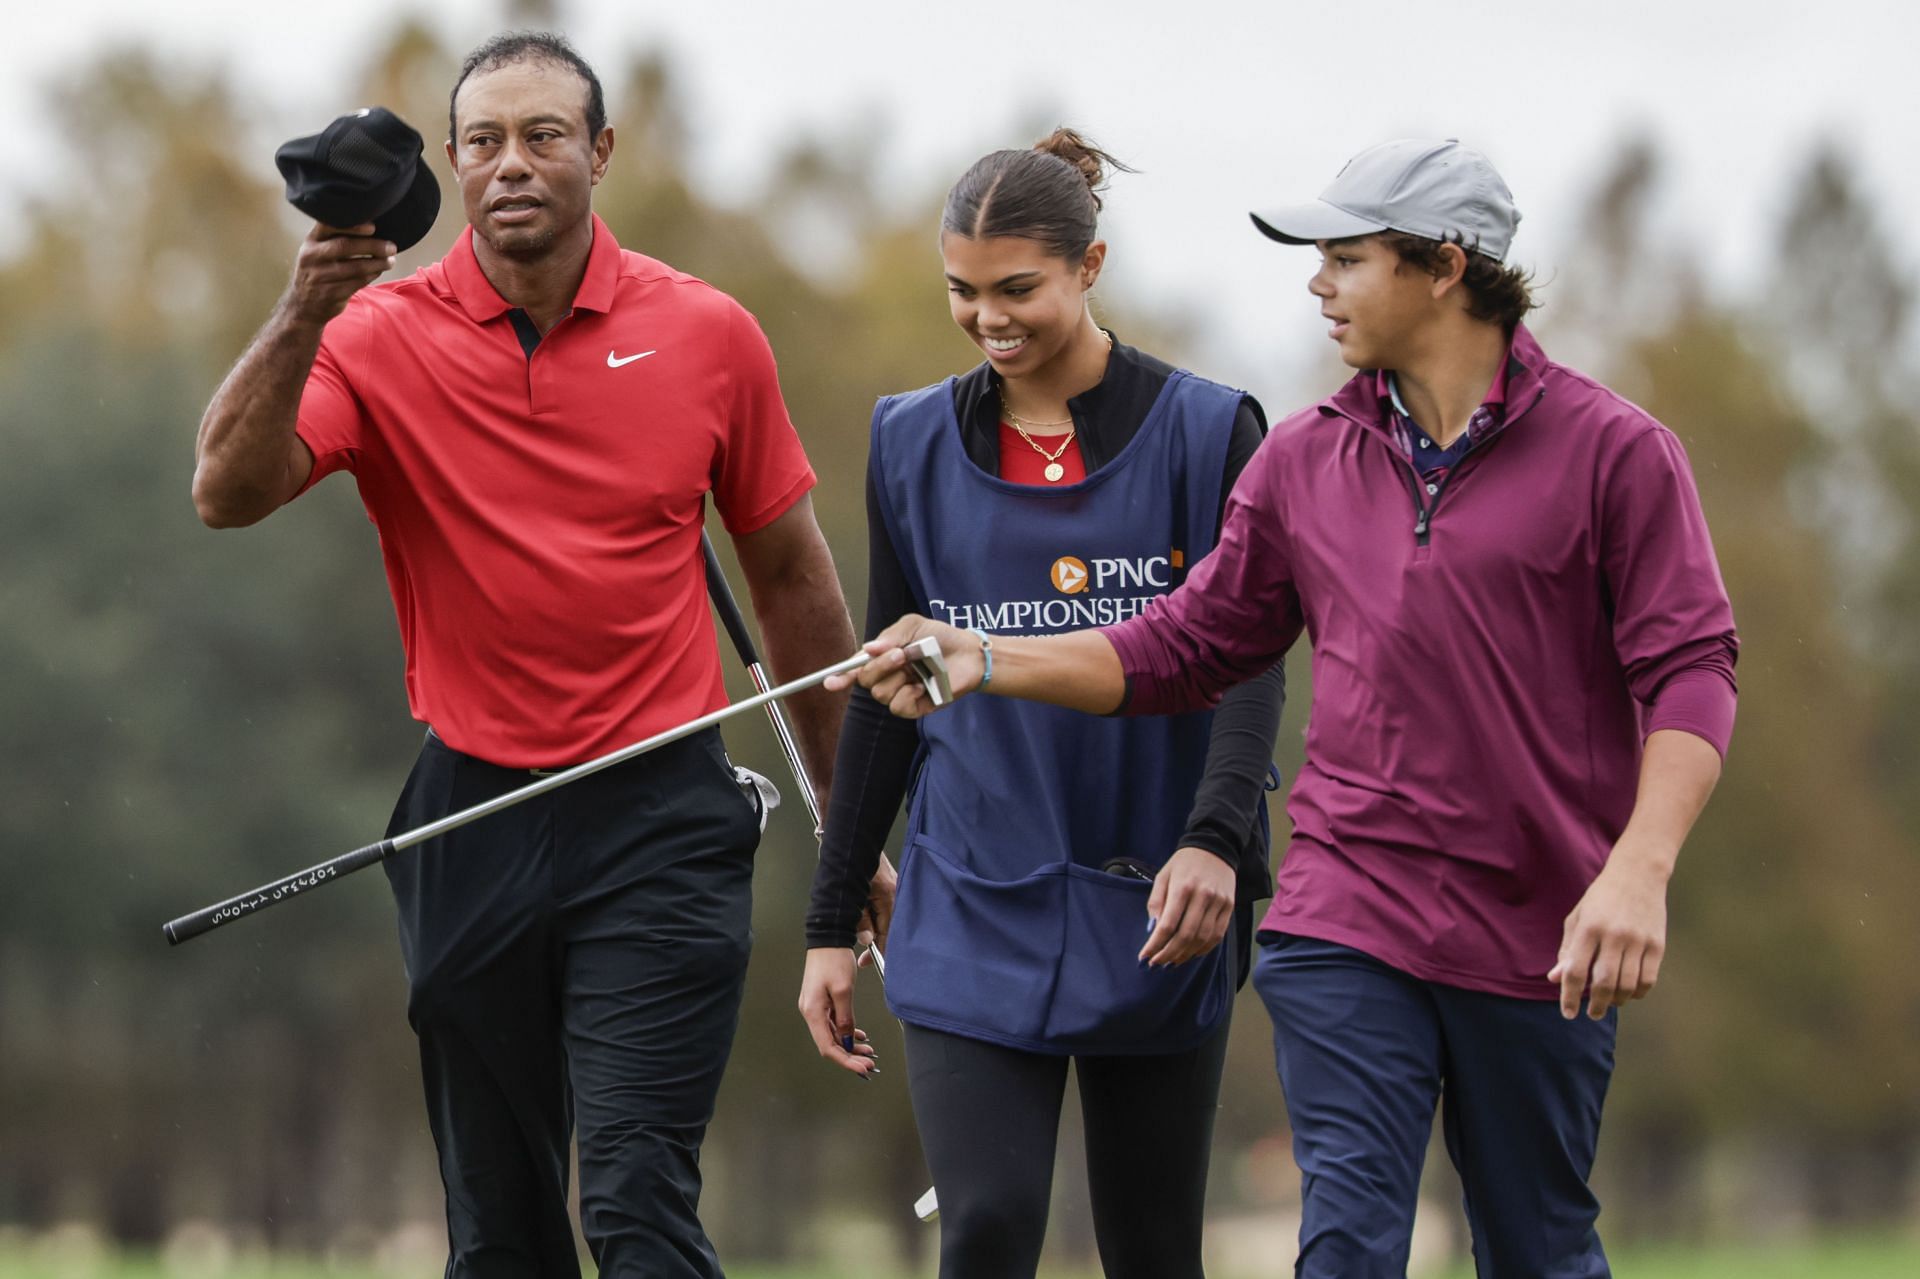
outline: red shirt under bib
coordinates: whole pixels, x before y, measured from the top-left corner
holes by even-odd
[[[1049,480],[1045,473],[1049,461],[1022,437],[1014,427],[1003,420],[999,425],[1000,445],[1000,479],[1043,487],[1073,484],[1085,478],[1086,473],[1077,433],[1065,442],[1065,448],[1056,456],[1063,473],[1058,480]],[[1051,453],[1062,446],[1063,437],[1035,435],[1033,439]]]

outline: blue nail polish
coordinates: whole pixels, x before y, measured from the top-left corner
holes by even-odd
[[[841,1046],[846,1053],[851,1054],[854,1052],[854,1040],[851,1035],[841,1037]]]

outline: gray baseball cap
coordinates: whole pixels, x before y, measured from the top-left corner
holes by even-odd
[[[1251,214],[1253,222],[1266,235],[1283,243],[1304,244],[1393,230],[1436,240],[1456,235],[1468,246],[1495,260],[1504,261],[1520,218],[1507,185],[1485,156],[1452,140],[1400,139],[1379,144],[1353,156],[1315,202]]]

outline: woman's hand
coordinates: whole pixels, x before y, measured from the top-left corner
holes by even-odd
[[[1138,958],[1154,967],[1176,965],[1210,952],[1221,942],[1229,925],[1235,905],[1237,878],[1233,865],[1206,849],[1188,847],[1178,850],[1156,877],[1147,908],[1150,919],[1157,921]]]
[[[865,1033],[854,1026],[853,989],[856,963],[852,950],[833,946],[808,949],[798,1006],[822,1058],[863,1078],[879,1073],[876,1054]]]

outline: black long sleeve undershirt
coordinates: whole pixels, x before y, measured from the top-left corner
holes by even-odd
[[[907,795],[918,741],[917,724],[893,716],[870,696],[851,698],[839,739],[833,789],[805,927],[808,947],[849,947],[888,833]],[[1242,907],[1272,891],[1265,846],[1252,838],[1284,703],[1284,667],[1278,662],[1270,671],[1227,692],[1215,713],[1206,764],[1180,845],[1207,849],[1235,866]],[[1170,365],[1116,341],[1103,382],[1069,402],[1086,469],[1091,474],[1131,442],[1173,370]],[[869,586],[866,634],[871,637],[905,613],[924,611],[925,603],[914,597],[879,510],[876,479],[868,472]],[[955,404],[969,458],[991,474],[1000,473],[998,377],[983,364],[956,381]],[[1259,404],[1244,396],[1232,428],[1223,478],[1221,505],[1267,430]]]

